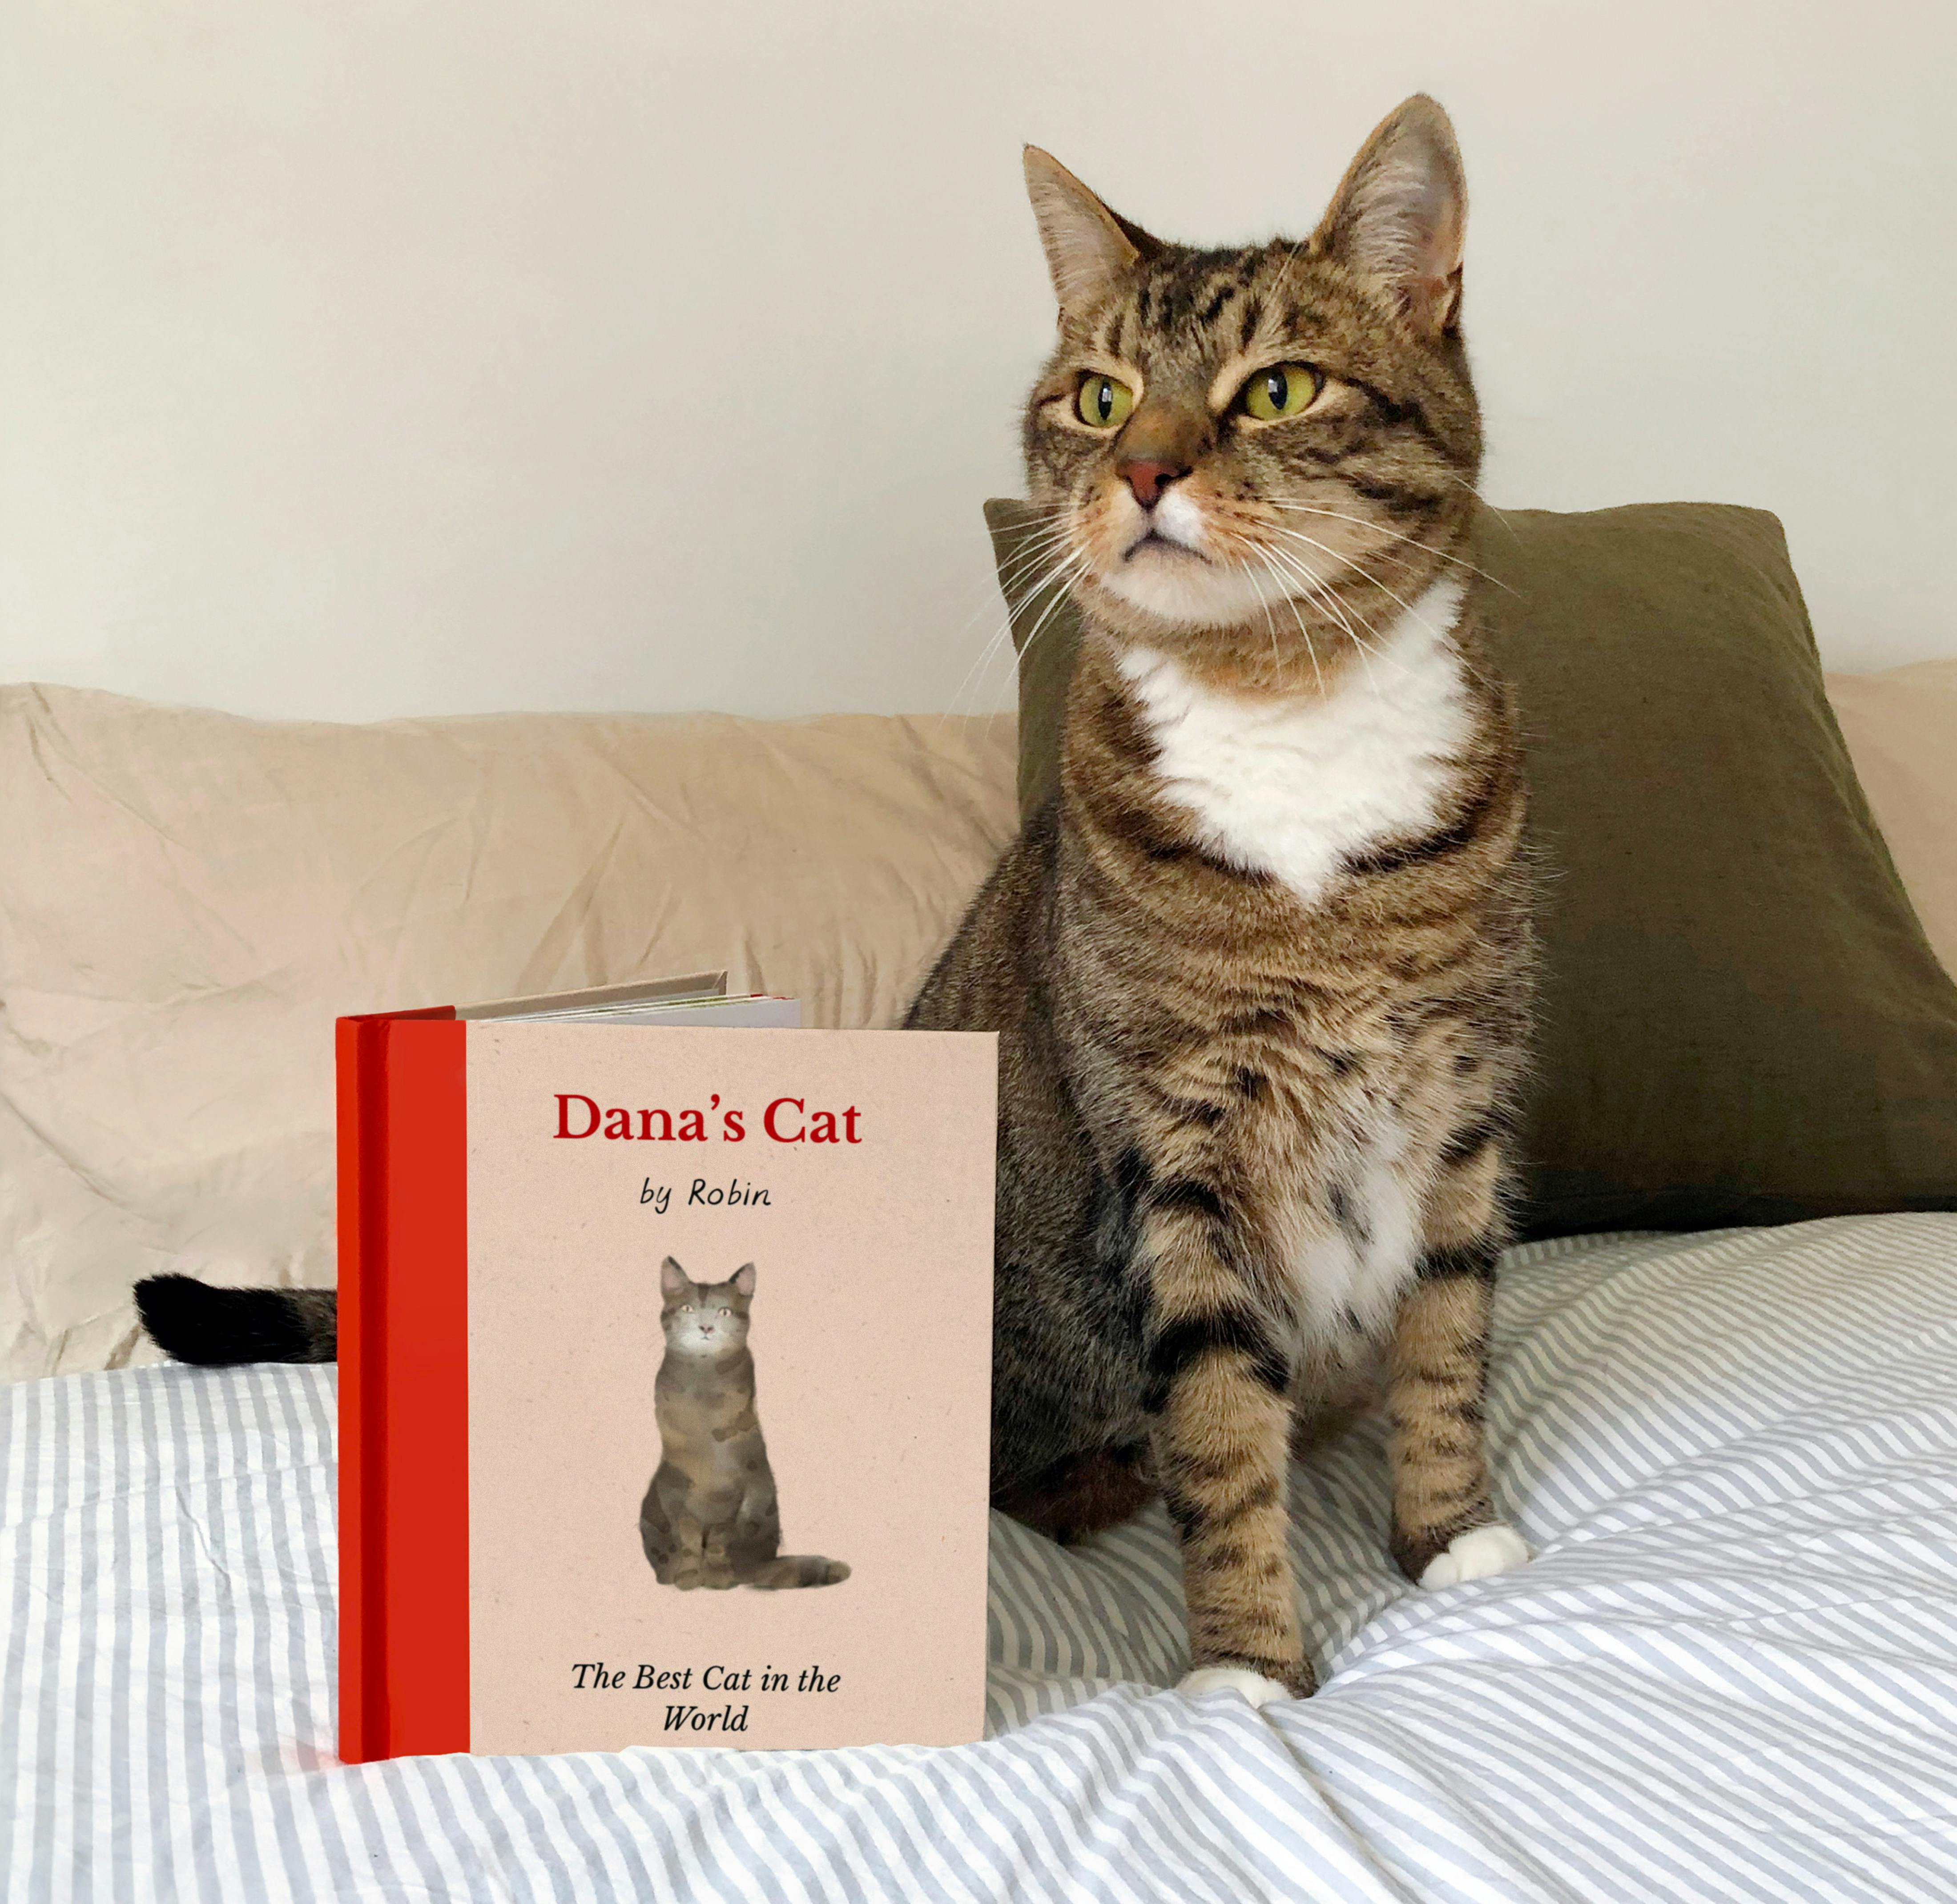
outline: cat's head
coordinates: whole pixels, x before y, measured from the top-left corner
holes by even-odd
[[[1450,122],[1437,103],[1416,95],[1388,117],[1365,143],[1309,237],[1209,251],[1163,242],[1113,211],[1045,152],[1026,149],[1027,181],[1060,309],[1058,345],[1029,400],[1023,432],[1031,497],[1046,513],[1040,552],[1016,587],[1058,577],[1115,636],[1187,654],[1238,645],[1297,659],[1308,646],[1333,653],[1442,574],[1471,513],[1481,448],[1478,413],[1459,332],[1465,182]]]
[[[751,1301],[755,1286],[755,1270],[752,1264],[743,1266],[728,1281],[714,1284],[695,1284],[675,1260],[668,1256],[661,1264],[662,1325],[669,1350],[713,1358],[746,1346]]]

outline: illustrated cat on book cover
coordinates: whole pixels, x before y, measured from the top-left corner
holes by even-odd
[[[747,1343],[757,1271],[749,1263],[725,1283],[697,1285],[670,1255],[660,1266],[665,1352],[655,1383],[655,1406],[662,1456],[640,1506],[640,1529],[646,1555],[662,1584],[679,1589],[725,1589],[741,1585],[772,1589],[833,1585],[849,1577],[848,1564],[818,1555],[780,1555],[781,1527],[776,1487],[757,1412],[754,1364]]]

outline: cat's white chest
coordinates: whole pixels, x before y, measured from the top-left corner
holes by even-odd
[[[1175,660],[1150,650],[1130,650],[1119,664],[1141,704],[1167,796],[1195,815],[1206,849],[1230,864],[1273,875],[1308,903],[1318,899],[1348,856],[1432,830],[1473,725],[1460,657],[1446,637],[1460,612],[1465,588],[1448,577],[1433,584],[1347,671],[1330,694],[1285,701],[1241,699],[1198,684]]]
[[[1403,1290],[1415,1273],[1418,1246],[1415,1196],[1404,1171],[1406,1134],[1396,1115],[1387,1111],[1361,1140],[1355,1152],[1338,1166],[1336,1229],[1310,1238],[1294,1262],[1294,1289],[1307,1336],[1334,1341],[1352,1330],[1375,1337],[1388,1325]]]

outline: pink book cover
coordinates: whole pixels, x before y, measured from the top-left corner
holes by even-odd
[[[985,1668],[996,1040],[983,1036],[406,1019],[362,1021],[343,1052],[343,1757],[435,1751],[524,1753],[659,1746],[757,1748],[969,1742],[981,1737]]]

